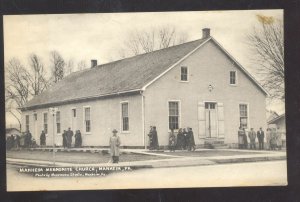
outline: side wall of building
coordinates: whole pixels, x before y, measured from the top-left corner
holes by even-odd
[[[266,109],[265,94],[251,81],[247,75],[240,70],[217,46],[214,42],[210,41],[187,58],[155,82],[148,87],[144,93],[145,99],[145,127],[147,132],[152,124],[157,126],[160,145],[168,145],[168,101],[179,101],[180,105],[180,120],[179,127],[192,127],[194,132],[195,140],[196,144],[204,144],[204,138],[199,135],[199,124],[198,107],[199,103],[203,103],[209,101],[215,102],[223,104],[224,114],[224,127],[225,143],[237,143],[237,133],[240,123],[239,104],[248,104],[249,117],[248,125],[256,130],[260,127],[266,128]],[[182,65],[188,67],[188,82],[182,82],[180,75]],[[229,71],[237,71],[237,85],[229,85]],[[214,88],[209,92],[209,84]]]
[[[123,146],[129,146],[144,145],[143,141],[142,114],[142,102],[141,95],[132,95],[130,96],[123,96],[107,99],[101,99],[94,101],[57,106],[58,109],[61,115],[61,131],[66,130],[70,127],[73,131],[80,130],[82,134],[83,146],[108,146],[109,138],[112,134],[112,129],[117,129]],[[26,125],[25,116],[29,115],[30,124],[29,125],[30,130],[34,138],[39,142],[39,136],[44,127],[43,113],[48,113],[48,130],[46,145],[52,145],[53,129],[53,121],[54,125],[55,141],[57,145],[62,145],[62,135],[56,133],[56,121],[48,111],[48,107],[43,109],[40,109],[28,111],[24,111],[22,115],[22,131],[25,131]],[[122,132],[121,115],[121,102],[128,102],[129,108],[129,131],[125,132]],[[84,115],[84,111],[85,107],[90,107],[91,115],[91,132],[89,133],[85,132]],[[76,109],[76,118],[72,117],[72,109]],[[37,113],[37,121],[34,120],[34,113]],[[74,137],[73,142],[74,144]]]

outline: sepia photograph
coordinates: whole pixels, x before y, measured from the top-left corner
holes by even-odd
[[[280,9],[268,10],[250,10],[102,13],[13,15],[3,15],[6,140],[6,161],[7,191],[96,190],[120,189],[187,188],[212,187],[287,186],[287,180],[285,95],[284,40],[284,11]]]

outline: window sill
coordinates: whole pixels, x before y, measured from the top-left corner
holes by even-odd
[[[132,132],[129,131],[121,131],[120,134],[128,134]]]
[[[225,139],[225,137],[223,136],[220,137],[221,136],[216,137],[202,137],[207,140],[221,139]]]
[[[178,130],[180,129],[174,129],[173,133],[174,131],[174,133],[178,133]],[[168,133],[172,132],[170,131],[172,130],[168,130]]]
[[[91,135],[93,133],[89,132],[86,132],[83,134],[87,135]]]
[[[239,85],[235,84],[228,84],[233,87],[237,87]]]
[[[189,83],[189,81],[184,81],[180,80],[181,83]]]

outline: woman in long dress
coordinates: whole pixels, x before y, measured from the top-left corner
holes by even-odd
[[[240,127],[238,133],[238,148],[241,149],[243,148],[244,142],[244,134],[243,136],[244,132],[242,129],[242,127]]]
[[[82,138],[80,130],[77,130],[75,134],[75,147],[81,147],[82,143]]]
[[[175,152],[176,142],[176,138],[174,132],[174,131],[172,128],[169,136],[169,148],[171,153],[172,151]]]
[[[154,149],[158,150],[159,148],[158,137],[157,133],[156,126],[153,126],[152,131],[152,137],[153,149]]]
[[[177,136],[177,145],[176,145],[179,150],[183,150],[183,144],[184,138],[182,130],[182,128],[179,128]]]

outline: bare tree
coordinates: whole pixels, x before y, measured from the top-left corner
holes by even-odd
[[[124,48],[119,51],[119,55],[122,59],[126,56],[137,55],[139,54],[151,52],[159,49],[166,48],[183,43],[187,41],[188,37],[187,33],[182,32],[178,32],[175,27],[168,25],[169,26],[164,26],[157,28],[152,28],[148,30],[140,31],[136,30],[130,33],[129,38],[124,41]]]
[[[66,64],[65,71],[65,75],[67,75],[71,74],[74,70],[74,63],[73,59],[69,59],[67,63]]]
[[[262,77],[262,81],[263,85],[269,93],[271,98],[279,99],[284,101],[285,97],[284,92],[284,47],[283,26],[283,22],[273,17],[258,15],[257,16],[260,25],[259,28],[254,27],[253,31],[248,37],[248,41],[251,47],[253,48],[255,56],[255,62],[259,66],[258,70],[258,74]]]
[[[173,27],[163,27],[158,31],[159,35],[159,47],[160,49],[165,48],[166,48],[172,45],[176,45],[175,28]]]
[[[30,75],[29,73],[17,58],[13,58],[7,62],[5,69],[7,71],[5,72],[6,76],[5,85],[5,106],[6,112],[7,112],[14,116],[19,123],[21,129],[21,119],[20,117],[21,113],[19,109],[18,108],[22,106],[27,102],[30,97],[30,85],[31,87]]]
[[[34,96],[38,95],[44,91],[48,86],[48,80],[46,77],[46,73],[43,65],[40,58],[36,54],[32,54],[29,58],[30,69],[29,67],[28,69],[24,66],[23,66],[19,60],[15,58],[10,59],[7,63],[5,67],[5,106],[6,112],[10,113],[19,123],[21,128],[21,113],[19,108],[23,106],[26,102]]]
[[[78,62],[77,67],[78,70],[80,71],[87,68],[87,65],[85,60],[80,60],[82,61]]]
[[[50,54],[50,60],[52,64],[52,72],[53,82],[56,83],[61,80],[63,79],[65,72],[65,62],[60,53],[56,51],[52,51]]]
[[[43,92],[47,88],[49,84],[48,81],[46,77],[46,72],[42,63],[40,57],[35,54],[32,54],[30,57],[30,62],[31,70],[29,78],[31,86],[30,91],[31,95],[35,96],[38,95]]]

